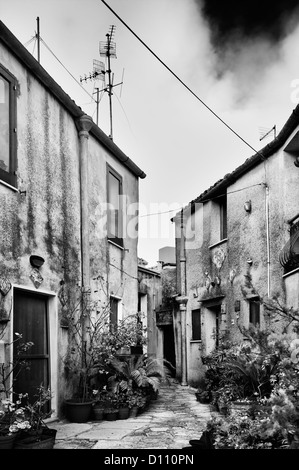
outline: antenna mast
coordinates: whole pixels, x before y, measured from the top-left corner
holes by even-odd
[[[108,93],[109,97],[110,119],[110,133],[109,137],[113,140],[112,109],[112,97],[113,93],[112,90],[114,86],[113,83],[113,77],[111,77],[111,67],[110,58],[116,58],[116,44],[112,41],[115,30],[115,26],[111,24],[109,32],[106,34],[107,42],[100,42],[99,46],[100,56],[107,57],[108,67],[106,71],[108,74]]]
[[[37,30],[36,37],[37,41],[38,57],[38,61],[40,64],[40,28],[39,17],[36,18],[37,22]]]
[[[110,58],[116,58],[116,45],[113,41],[113,37],[115,30],[115,26],[112,25],[106,35],[106,42],[102,41],[100,42],[99,47],[100,56],[107,57],[107,69],[106,71],[104,63],[97,60],[93,61],[94,65],[94,69],[92,73],[89,74],[89,76],[80,77],[80,82],[98,78],[103,81],[105,80],[105,73],[109,74],[108,75],[108,85],[101,90],[98,88],[96,88],[96,92],[97,97],[96,101],[97,105],[97,124],[98,126],[99,104],[99,92],[104,91],[108,92],[109,97],[110,119],[110,133],[109,137],[113,140],[113,132],[112,105],[112,96],[113,94],[112,89],[116,86],[120,85],[124,82],[122,81],[114,86],[113,82],[114,78],[114,74],[112,74],[111,67]]]

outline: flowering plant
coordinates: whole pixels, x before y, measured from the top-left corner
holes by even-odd
[[[30,425],[25,430],[31,434],[40,434],[44,428],[48,428],[47,427],[44,420],[52,415],[52,410],[48,410],[47,406],[51,399],[51,393],[50,388],[45,388],[42,384],[37,388],[37,392],[34,396],[36,399],[32,402],[29,401],[28,394],[23,395],[26,401],[22,408],[26,419]]]
[[[0,403],[0,435],[8,435],[19,432],[21,430],[31,429],[31,426],[25,414],[25,408],[18,406],[21,404],[21,400],[25,395],[20,394],[15,404],[9,399],[2,399]]]

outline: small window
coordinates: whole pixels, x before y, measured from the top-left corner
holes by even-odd
[[[192,310],[191,315],[192,313],[192,340],[201,340],[201,310],[199,309],[195,309],[197,310]]]
[[[227,197],[226,195],[218,199],[220,214],[220,240],[227,238]]]
[[[119,300],[113,297],[110,297],[110,330],[111,332],[115,332],[117,330],[118,320],[118,306]]]
[[[249,321],[252,325],[256,326],[260,325],[260,300],[257,298],[249,301]]]
[[[122,215],[121,206],[122,184],[122,180],[121,176],[110,167],[108,165],[108,180],[107,184],[108,188],[108,238],[118,244],[118,245],[123,246],[122,229]]]
[[[16,80],[7,70],[0,66],[0,147],[0,180],[1,180],[13,186],[16,186]]]

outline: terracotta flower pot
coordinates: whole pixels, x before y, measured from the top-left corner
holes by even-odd
[[[65,401],[66,409],[66,416],[69,421],[79,423],[87,422],[90,418],[92,409],[92,401],[86,402],[76,402],[72,400],[67,400]]]
[[[104,415],[105,409],[102,407],[97,407],[95,406],[93,410],[94,419],[98,421],[102,420],[104,419]]]
[[[245,415],[249,409],[251,405],[251,403],[249,402],[240,402],[234,401],[236,402],[231,402],[230,407],[230,414],[232,415],[243,414]]]
[[[130,411],[129,407],[120,407],[119,410],[118,419],[125,419],[129,418]]]
[[[28,433],[27,437],[23,437],[19,439],[16,439],[14,445],[13,449],[53,449],[55,442],[57,430],[55,429],[48,428],[44,430],[43,429],[42,433],[34,435],[30,435],[30,433]]]
[[[12,434],[8,435],[0,435],[0,449],[12,449],[14,445],[15,437],[16,437],[15,434]]]
[[[131,418],[131,417],[135,418],[137,416],[138,412],[138,406],[135,406],[130,409],[129,417]]]
[[[104,418],[109,421],[114,421],[118,419],[118,415],[119,413],[118,409],[106,409],[104,413]]]

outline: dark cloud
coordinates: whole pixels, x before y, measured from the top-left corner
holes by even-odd
[[[290,34],[299,21],[299,9],[298,0],[220,0],[194,0],[200,9],[203,16],[207,21],[211,31],[211,39],[213,46],[221,49],[228,42],[233,38],[237,38],[247,40],[259,37],[275,43],[279,43],[289,34]]]
[[[193,0],[198,7],[200,16],[204,19],[208,28],[213,55],[212,65],[210,71],[218,81],[226,77],[232,84],[234,104],[241,105],[255,94],[256,87],[260,88],[265,74],[272,65],[283,61],[283,44],[287,37],[292,34],[299,24],[299,0]]]

